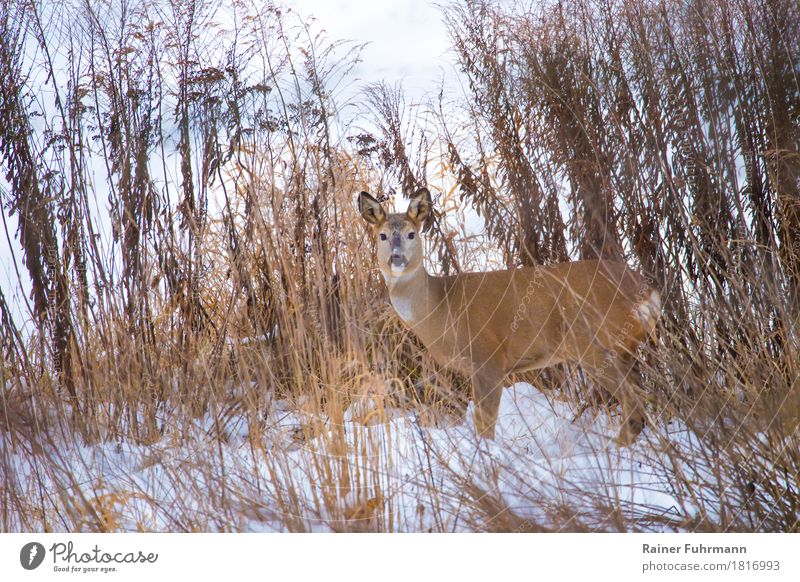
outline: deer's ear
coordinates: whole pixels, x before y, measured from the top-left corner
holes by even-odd
[[[432,209],[432,202],[430,193],[428,189],[423,187],[421,188],[415,193],[410,202],[406,213],[409,219],[410,219],[418,225],[423,224],[426,219],[430,214]]]
[[[380,202],[379,202],[368,193],[363,191],[359,194],[358,203],[359,211],[364,220],[373,225],[377,226],[384,222],[386,218],[386,214]]]

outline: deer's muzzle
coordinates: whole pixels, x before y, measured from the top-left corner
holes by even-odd
[[[390,268],[404,268],[407,266],[408,262],[404,255],[400,252],[394,251],[393,252],[390,257],[389,264]]]

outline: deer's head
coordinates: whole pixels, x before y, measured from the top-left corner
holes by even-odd
[[[387,281],[409,274],[422,266],[423,252],[420,231],[426,217],[430,214],[432,205],[430,193],[427,188],[421,188],[414,194],[405,213],[387,213],[380,202],[366,192],[361,192],[358,201],[359,210],[362,216],[371,226],[377,237],[377,253],[378,265]]]

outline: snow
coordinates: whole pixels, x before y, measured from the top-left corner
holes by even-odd
[[[569,507],[583,522],[609,530],[612,511],[598,514],[598,506],[610,503],[633,516],[645,510],[678,517],[675,508],[680,506],[671,491],[663,467],[670,465],[647,444],[647,431],[634,446],[620,449],[613,441],[619,427],[605,413],[573,420],[574,414],[566,404],[550,400],[530,384],[518,383],[504,390],[495,441],[477,439],[472,421],[472,403],[464,419],[453,426],[424,427],[415,412],[381,407],[378,397],[357,399],[345,412],[341,426],[305,411],[303,404],[271,399],[264,420],[264,440],[252,442],[245,419],[232,414],[223,428],[210,417],[197,421],[190,431],[166,432],[159,442],[147,445],[116,441],[87,446],[61,444],[63,474],[57,481],[62,486],[74,478],[69,494],[83,496],[109,520],[109,529],[128,531],[221,530],[250,531],[327,531],[345,529],[356,518],[369,531],[470,531],[480,527],[474,513],[475,491],[497,498],[517,518],[555,530],[565,526],[561,509]],[[36,458],[17,451],[13,456],[19,482],[30,481],[37,470]],[[59,529],[56,516],[63,501],[52,482],[44,488],[53,492],[51,528]],[[689,447],[693,442],[686,430],[675,431],[674,446]],[[51,482],[52,475],[38,475]],[[642,526],[650,532],[658,527]]]

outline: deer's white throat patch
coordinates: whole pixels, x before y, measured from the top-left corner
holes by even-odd
[[[394,308],[400,317],[402,319],[407,322],[411,321],[413,316],[412,303],[410,299],[395,297],[391,297],[391,302]]]
[[[396,273],[393,268],[391,272],[381,271],[389,289],[390,300],[395,310],[403,321],[409,323],[413,320],[413,300],[409,297],[403,297],[401,293],[392,293],[396,286],[406,284],[414,278],[416,272],[410,272]]]

